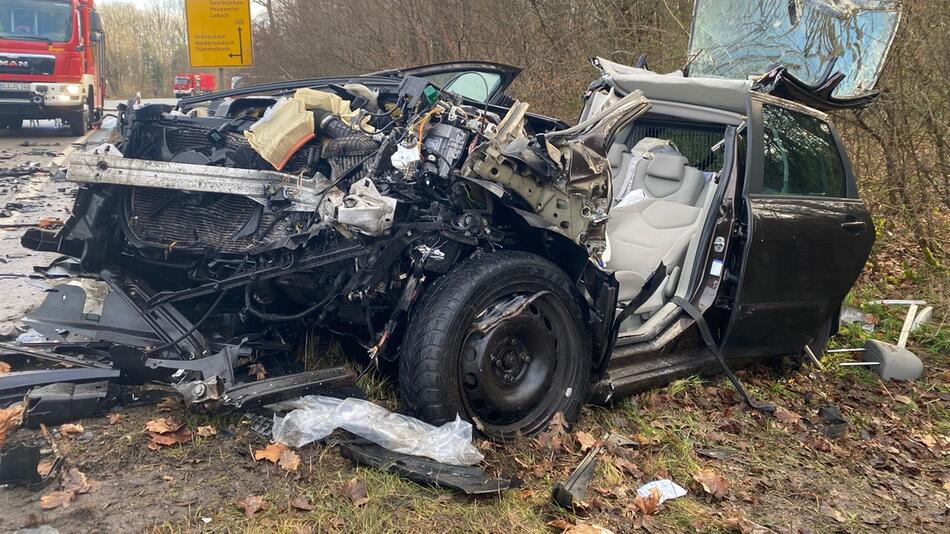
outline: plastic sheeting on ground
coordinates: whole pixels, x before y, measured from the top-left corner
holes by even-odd
[[[454,421],[437,427],[407,416],[390,412],[384,408],[367,401],[351,398],[344,400],[318,396],[307,396],[289,403],[295,409],[282,418],[275,415],[272,435],[277,442],[298,448],[328,436],[337,428],[344,429],[371,441],[393,452],[430,458],[439,462],[455,465],[474,465],[482,460],[483,456],[472,444],[472,425],[458,418]]]

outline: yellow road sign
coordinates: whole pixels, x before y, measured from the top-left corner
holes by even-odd
[[[225,67],[240,67],[253,66],[253,60],[250,0],[185,0],[190,64],[192,68]]]

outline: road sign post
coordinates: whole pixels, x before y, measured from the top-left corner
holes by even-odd
[[[251,21],[250,0],[185,0],[188,40],[189,60],[191,68],[216,68],[249,67],[254,65]]]

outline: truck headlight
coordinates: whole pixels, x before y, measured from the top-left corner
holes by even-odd
[[[70,85],[65,86],[65,92],[71,95],[78,95],[80,94],[82,89],[79,85],[72,84]]]

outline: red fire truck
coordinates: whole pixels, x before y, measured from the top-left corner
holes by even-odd
[[[174,83],[174,94],[176,98],[212,93],[216,90],[216,78],[214,74],[200,73],[180,73],[176,75]]]
[[[105,34],[101,20],[94,7],[94,0],[0,0],[0,128],[20,128],[26,119],[61,119],[68,123],[72,134],[83,135],[91,125],[101,119],[105,94]]]

